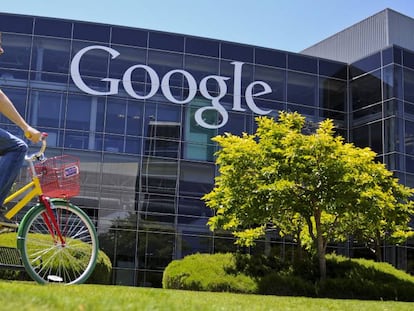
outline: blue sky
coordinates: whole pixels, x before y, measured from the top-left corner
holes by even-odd
[[[47,0],[12,0],[10,1],[1,1],[0,11],[4,12],[80,20],[166,31],[255,45],[296,52],[312,45],[386,8],[390,8],[414,18],[414,0],[210,0],[206,1],[192,0],[76,0],[59,1]]]

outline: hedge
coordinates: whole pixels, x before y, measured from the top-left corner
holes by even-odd
[[[275,257],[253,256],[227,253],[225,254],[196,254],[187,256],[183,259],[172,261],[165,270],[163,276],[163,288],[208,291],[224,291],[229,292],[289,296],[301,296],[325,298],[341,298],[356,299],[414,301],[414,277],[386,263],[378,263],[370,260],[360,259],[349,259],[341,256],[327,255],[327,266],[328,274],[326,280],[320,282],[316,260],[307,260],[297,263],[286,263]]]

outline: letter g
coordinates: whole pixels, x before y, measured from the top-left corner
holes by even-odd
[[[89,46],[82,49],[73,57],[70,68],[71,76],[76,86],[83,91],[89,94],[94,95],[112,95],[118,93],[120,79],[106,78],[100,80],[110,83],[109,91],[104,92],[91,89],[90,87],[86,85],[81,76],[79,67],[81,58],[87,52],[95,49],[102,50],[106,51],[111,54],[112,60],[121,54],[117,51],[108,47],[96,45],[92,45],[94,46]]]

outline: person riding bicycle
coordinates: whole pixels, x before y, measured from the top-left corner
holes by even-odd
[[[0,230],[3,227],[15,227],[17,226],[3,215],[5,211],[2,207],[3,203],[9,192],[23,164],[25,155],[28,148],[27,144],[21,139],[13,135],[0,127],[0,210]],[[19,127],[21,128],[25,136],[34,143],[41,141],[42,133],[29,125],[19,113],[12,102],[0,88],[0,113],[2,114]],[[1,43],[1,32],[0,35],[0,56],[4,53]]]

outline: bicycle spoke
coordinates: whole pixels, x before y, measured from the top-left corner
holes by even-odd
[[[55,227],[50,233],[50,227],[44,221],[50,221],[49,216],[43,217],[42,214],[45,210],[40,207],[26,220],[22,224],[22,232],[24,243],[21,244],[21,251],[25,266],[31,276],[37,281],[41,283],[52,282],[62,282],[67,284],[71,284],[84,282],[93,270],[96,260],[98,250],[96,233],[92,224],[88,217],[78,208],[68,203],[61,204],[59,202],[53,204],[53,215],[59,228],[58,232]]]

